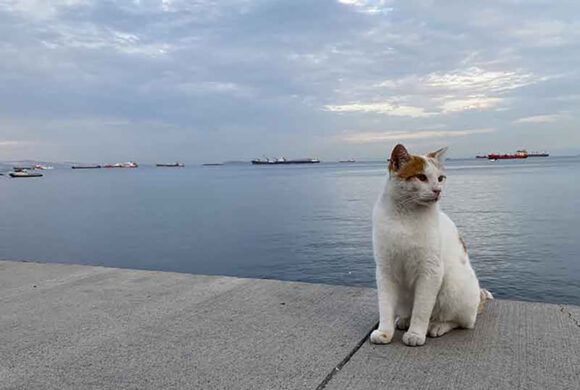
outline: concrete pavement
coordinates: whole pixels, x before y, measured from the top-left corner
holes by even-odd
[[[336,374],[327,388],[332,389],[512,389],[580,389],[580,324],[575,323],[579,317],[570,317],[569,307],[549,304],[495,300],[490,302],[474,330],[457,330],[436,339],[428,339],[426,345],[420,348],[410,348],[402,345],[400,332],[394,343],[385,348],[365,343],[340,373]]]
[[[70,265],[0,261],[0,389],[345,389],[512,388],[517,389],[580,388],[580,307],[501,301],[491,303],[473,331],[454,331],[438,339],[429,339],[423,348],[409,348],[401,344],[399,333],[392,345],[376,346],[367,343],[368,334],[377,323],[376,292],[372,289],[287,282]]]

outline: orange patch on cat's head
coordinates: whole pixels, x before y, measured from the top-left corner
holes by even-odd
[[[425,159],[417,156],[410,156],[409,158],[395,174],[399,178],[404,180],[408,180],[420,174],[424,174],[426,163]]]
[[[399,144],[393,149],[391,156],[389,167],[389,171],[393,176],[393,174],[398,178],[404,180],[408,180],[420,174],[424,174],[426,166],[426,160],[422,157],[411,155],[407,152],[406,148],[403,145]]]

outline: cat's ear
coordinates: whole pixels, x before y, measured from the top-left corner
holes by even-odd
[[[393,150],[391,156],[389,166],[389,170],[396,171],[400,169],[404,163],[408,161],[410,156],[405,147],[401,144],[397,144]]]
[[[446,153],[448,149],[448,147],[444,147],[434,152],[431,152],[427,154],[427,157],[436,159],[442,165],[445,159]]]

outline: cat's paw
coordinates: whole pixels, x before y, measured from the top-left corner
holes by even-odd
[[[433,322],[429,324],[428,333],[429,337],[439,337],[447,333],[451,330],[457,327],[456,324],[448,322]]]
[[[393,335],[392,333],[390,334],[384,331],[383,331],[376,329],[371,333],[370,338],[370,342],[374,344],[388,344],[392,341]]]
[[[424,345],[426,337],[413,332],[408,331],[403,335],[402,342],[408,346],[420,346]]]
[[[399,317],[397,321],[397,329],[402,330],[408,330],[408,329],[410,325],[410,318],[403,318]]]

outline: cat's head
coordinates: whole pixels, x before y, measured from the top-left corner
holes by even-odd
[[[392,190],[391,193],[396,201],[404,206],[410,206],[414,205],[427,206],[437,203],[441,196],[442,187],[445,181],[446,177],[443,171],[443,164],[447,148],[443,148],[424,156],[410,155],[403,145],[399,144],[395,146],[392,152],[389,165],[389,184]]]

